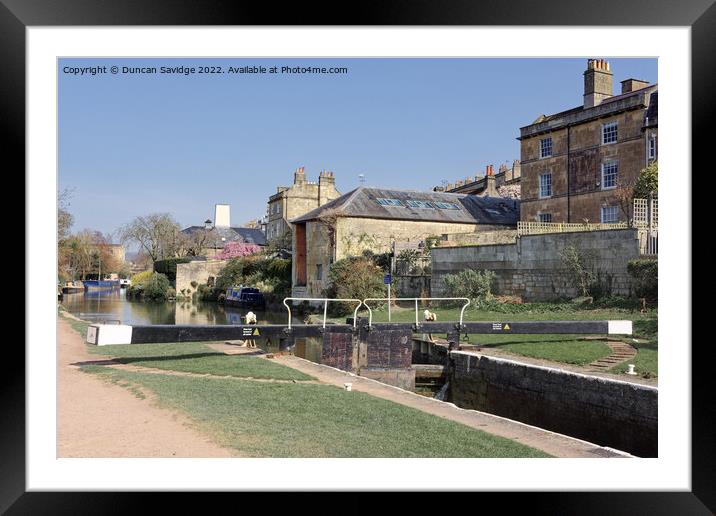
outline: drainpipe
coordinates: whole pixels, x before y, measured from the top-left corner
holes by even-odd
[[[566,177],[567,195],[567,223],[571,223],[571,215],[570,192],[570,163],[569,159],[570,153],[570,130],[571,126],[567,124],[567,164],[566,171],[567,179]]]

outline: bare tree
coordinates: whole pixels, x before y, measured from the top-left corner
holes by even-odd
[[[617,181],[617,185],[614,191],[614,196],[622,213],[627,221],[630,222],[631,214],[631,208],[635,183],[635,179],[625,179],[621,178]]]
[[[202,228],[194,230],[187,234],[182,232],[180,241],[181,245],[178,254],[189,256],[200,256],[206,253],[207,248],[217,248],[220,237],[217,232],[212,228]]]
[[[319,223],[325,227],[327,232],[331,249],[335,249],[335,245],[336,223],[341,214],[339,210],[335,208],[329,208],[322,212],[317,219]]]
[[[65,188],[58,196],[58,216],[57,220],[58,228],[58,243],[61,245],[70,235],[69,231],[74,221],[74,217],[68,210],[70,199],[74,190]]]
[[[122,243],[136,243],[154,261],[175,257],[183,251],[183,238],[179,225],[169,213],[162,214],[152,214],[136,218],[131,222],[119,229],[119,235]]]

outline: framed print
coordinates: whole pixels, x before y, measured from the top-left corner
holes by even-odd
[[[138,500],[113,491],[420,491],[531,492],[497,499],[509,505],[525,496],[538,512],[704,512],[714,511],[714,412],[705,346],[692,345],[691,163],[705,154],[714,72],[712,52],[716,8],[708,1],[691,1],[681,6],[547,2],[538,9],[525,1],[490,7],[464,2],[360,5],[350,20],[339,20],[310,7],[269,13],[255,6],[153,2],[147,6],[1,0],[5,149],[26,176],[26,343],[5,374],[2,507],[10,513],[131,510]],[[658,246],[658,212],[664,241]]]

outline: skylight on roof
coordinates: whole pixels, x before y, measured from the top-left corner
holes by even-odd
[[[406,200],[407,204],[409,207],[418,208],[423,208],[434,209],[434,207],[431,203],[427,201],[415,200]]]
[[[403,206],[400,200],[396,199],[378,198],[376,198],[376,202],[380,205],[385,206],[396,206],[401,207]]]

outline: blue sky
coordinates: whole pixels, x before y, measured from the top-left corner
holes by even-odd
[[[198,224],[213,216],[214,203],[230,203],[233,226],[264,214],[267,200],[279,185],[290,185],[295,167],[304,166],[309,180],[316,180],[320,169],[333,170],[338,190],[344,193],[360,185],[358,174],[365,174],[367,185],[428,190],[445,180],[451,181],[484,172],[485,164],[499,165],[519,158],[518,129],[540,116],[581,105],[585,59],[64,59],[59,60],[59,189],[73,188],[70,210],[75,217],[74,231],[89,228],[108,233],[137,216],[169,211],[182,226]],[[349,73],[337,75],[293,74],[110,74],[111,66],[227,66],[347,66]],[[619,94],[619,81],[632,77],[657,83],[657,59],[609,59],[614,76],[614,91]],[[107,66],[108,73],[82,76],[62,72],[67,67]]]

